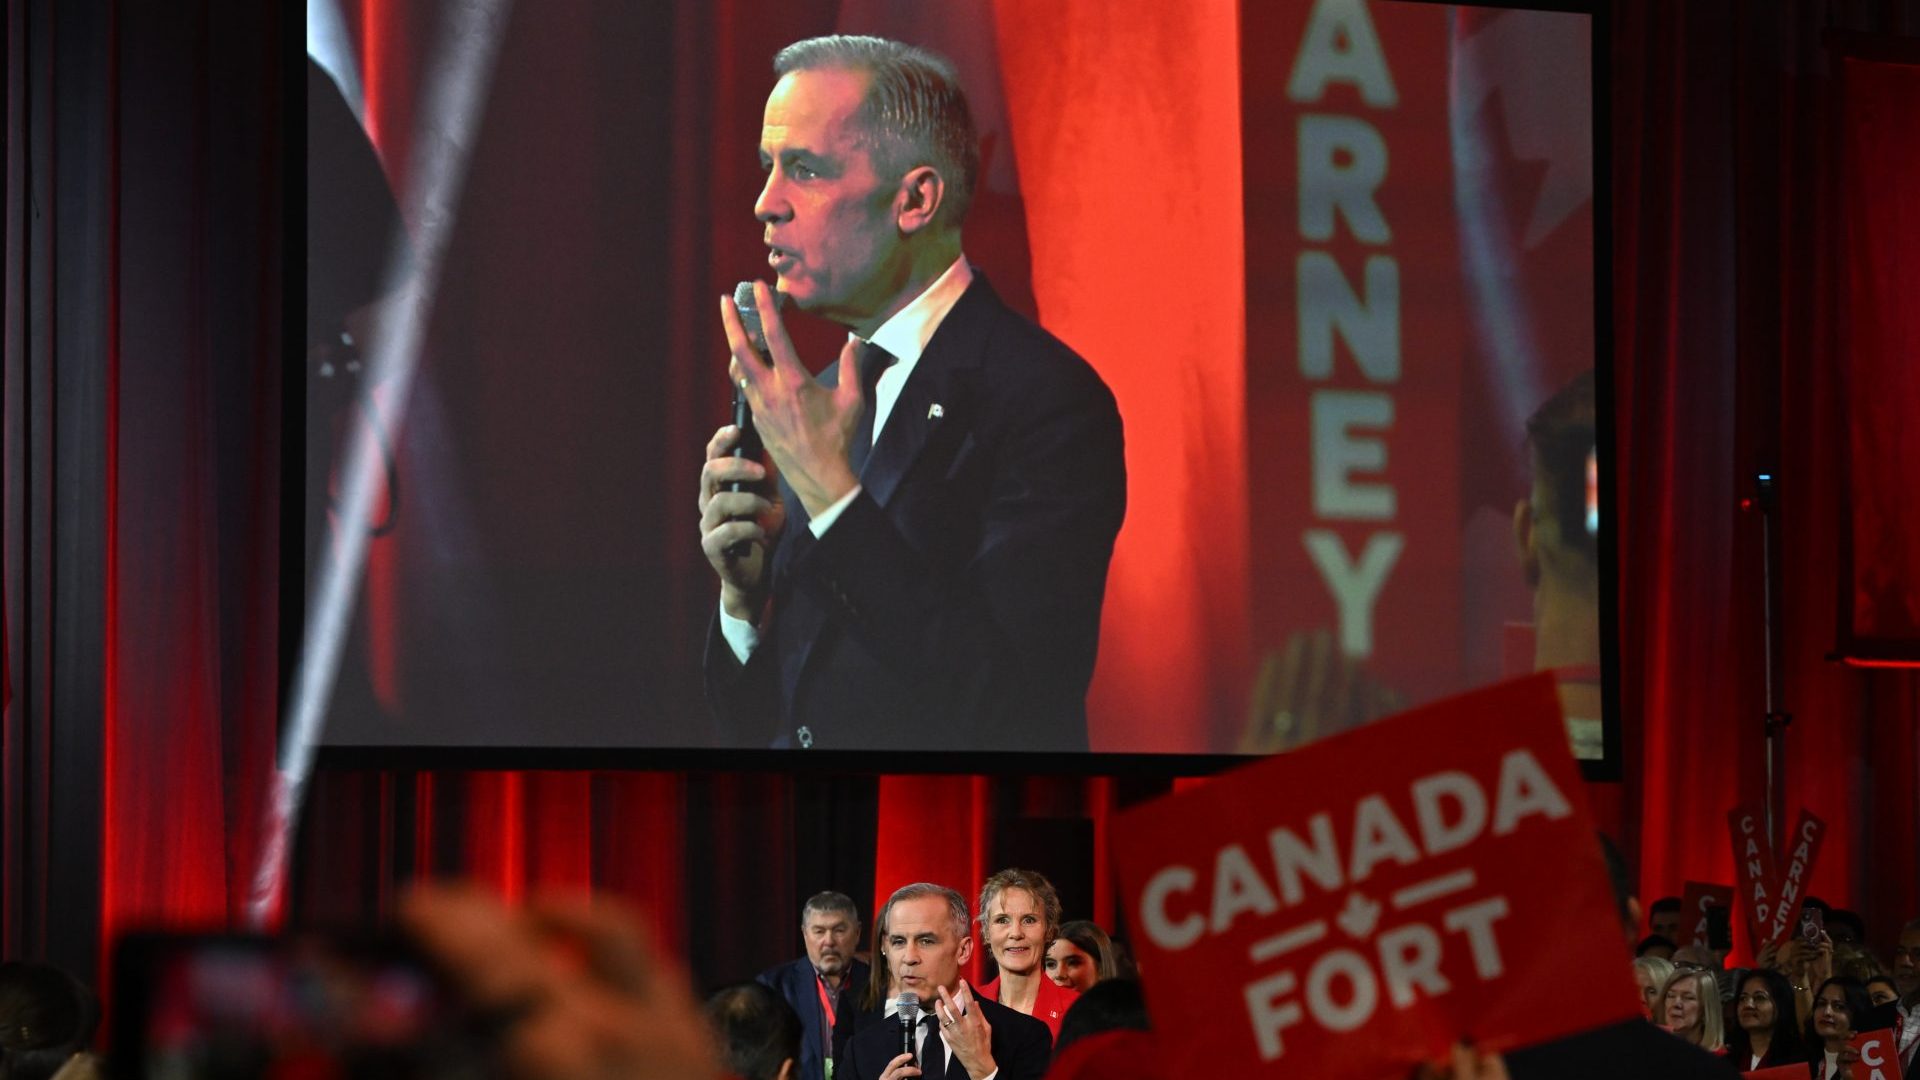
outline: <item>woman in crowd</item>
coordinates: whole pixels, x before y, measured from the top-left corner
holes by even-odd
[[[1043,962],[1060,926],[1060,904],[1055,890],[1044,876],[1034,871],[1007,869],[994,874],[983,886],[978,908],[981,936],[999,969],[998,977],[976,988],[982,996],[1046,1022],[1051,1035],[1057,1039],[1062,1018],[1078,994],[1047,977]]]
[[[1636,957],[1633,963],[1634,977],[1640,993],[1644,1017],[1650,1021],[1663,1022],[1656,1016],[1655,1007],[1663,987],[1674,974],[1674,966],[1667,960],[1652,956]]]
[[[1795,1011],[1793,987],[1781,973],[1764,968],[1746,972],[1738,981],[1735,1002],[1735,1024],[1728,1034],[1727,1042],[1732,1063],[1744,1072],[1784,1065],[1805,1063],[1807,1056]]]
[[[1848,977],[1836,976],[1823,981],[1814,992],[1812,1012],[1807,1022],[1805,1034],[1814,1080],[1830,1080],[1838,1075],[1840,1053],[1854,1034],[1854,1021],[1873,1007],[1864,984]]]
[[[1045,961],[1046,975],[1059,985],[1084,994],[1094,983],[1115,977],[1115,962],[1111,940],[1102,928],[1089,920],[1073,920],[1062,924],[1057,937],[1048,949]]]
[[[1723,1052],[1725,1048],[1721,1001],[1718,987],[1712,972],[1701,970],[1683,970],[1678,972],[1665,984],[1656,1013],[1657,1021],[1683,1039],[1711,1052]]]
[[[1884,973],[1875,975],[1865,981],[1865,986],[1871,1003],[1876,1007],[1898,1001],[1900,996],[1893,976]]]

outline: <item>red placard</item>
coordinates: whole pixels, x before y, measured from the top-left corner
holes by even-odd
[[[1892,1029],[1882,1029],[1857,1035],[1848,1042],[1859,1056],[1859,1060],[1850,1067],[1853,1080],[1903,1080],[1895,1033]]]
[[[1753,807],[1743,806],[1729,811],[1729,827],[1737,878],[1747,914],[1750,936],[1756,950],[1770,939],[1767,934],[1775,907],[1774,889],[1777,882],[1770,840],[1766,834],[1765,817]]]
[[[1706,911],[1710,906],[1731,910],[1735,887],[1730,885],[1710,884],[1688,881],[1683,891],[1682,910],[1683,945],[1708,948],[1708,926]]]
[[[1209,785],[1128,811],[1116,820],[1115,853],[1157,1037],[1190,1075],[1400,1076],[1420,1060],[1439,1060],[1464,1036],[1488,1052],[1528,1045],[1640,1015],[1617,908],[1585,805],[1583,786],[1567,745],[1553,678],[1542,674],[1438,703],[1224,774]],[[1563,993],[1567,970],[1586,972],[1593,983],[1576,996]]]
[[[1344,655],[1407,701],[1423,701],[1463,684],[1463,635],[1434,635],[1433,627],[1462,624],[1462,444],[1520,452],[1522,428],[1517,422],[1495,439],[1462,428],[1462,408],[1479,397],[1479,371],[1466,371],[1472,308],[1463,284],[1449,117],[1451,11],[1439,5],[1324,5],[1242,4],[1242,50],[1259,59],[1243,68],[1243,109],[1261,120],[1244,126],[1246,216],[1247,284],[1247,454],[1254,463],[1248,525],[1260,556],[1252,561],[1252,622],[1256,652],[1282,656],[1295,635],[1331,629]],[[1497,647],[1498,622],[1476,625],[1475,644]]]
[[[1763,940],[1779,943],[1794,929],[1793,917],[1820,849],[1825,830],[1824,822],[1803,809],[1800,813],[1793,832],[1787,839],[1787,852],[1781,874],[1775,887],[1775,903]]]

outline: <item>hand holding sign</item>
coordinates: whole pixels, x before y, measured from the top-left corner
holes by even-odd
[[[1157,1033],[1170,1060],[1186,1062],[1193,1074],[1401,1076],[1420,1062],[1445,1062],[1462,1039],[1492,1053],[1639,1016],[1615,905],[1567,746],[1552,676],[1537,676],[1427,707],[1238,770],[1198,789],[1131,810],[1116,822],[1116,855]],[[1591,972],[1595,991],[1568,1002],[1559,987],[1568,968]]]
[[[1852,1080],[1903,1080],[1895,1033],[1891,1028],[1854,1035],[1849,1042],[1849,1049],[1856,1058],[1850,1068]]]

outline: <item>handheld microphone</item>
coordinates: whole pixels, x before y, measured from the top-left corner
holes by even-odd
[[[751,344],[761,360],[771,366],[761,318],[755,298],[754,281],[744,281],[737,284],[733,297],[741,322]],[[758,460],[763,454],[763,446],[754,426],[750,407],[743,387],[737,381],[733,387],[733,423],[740,431],[740,437],[732,452],[732,457]],[[745,558],[751,551],[751,541],[740,541],[728,548],[726,554],[731,558]],[[743,481],[732,481],[727,484],[727,490],[738,493],[749,489]]]
[[[900,994],[896,1001],[897,1013],[902,1025],[902,1041],[901,1052],[914,1056],[917,1065],[916,1036],[919,1022],[920,1004],[916,996],[909,992]]]

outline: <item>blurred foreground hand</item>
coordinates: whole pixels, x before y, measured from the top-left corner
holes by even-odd
[[[614,1080],[712,1080],[719,1076],[712,1040],[682,971],[654,948],[631,909],[606,898],[570,897],[538,900],[524,908],[509,908],[501,899],[470,885],[414,885],[400,904],[402,926],[441,967],[468,1004],[496,1023],[505,1066],[522,1080]]]
[[[1292,633],[1283,647],[1264,656],[1250,696],[1249,715],[1237,747],[1239,753],[1274,753],[1294,749],[1401,710],[1403,704],[1398,694],[1368,673],[1360,663],[1342,653],[1330,630],[1320,629]]]

